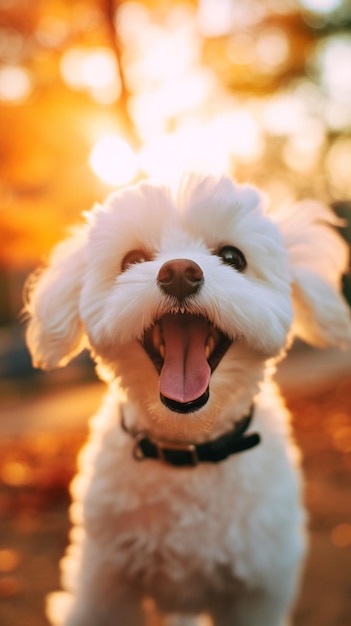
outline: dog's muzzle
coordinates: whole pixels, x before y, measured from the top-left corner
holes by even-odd
[[[142,342],[143,347],[153,362],[159,374],[160,398],[163,404],[173,412],[188,413],[197,411],[207,403],[210,395],[210,377],[232,342],[227,336],[210,322],[205,315],[195,315],[188,312],[190,302],[198,293],[204,282],[203,272],[199,265],[188,259],[174,259],[163,264],[158,273],[157,282],[163,293],[171,297],[176,306],[172,306],[171,311],[155,321],[154,325],[145,332]]]

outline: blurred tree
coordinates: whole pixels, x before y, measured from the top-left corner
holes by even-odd
[[[147,0],[143,1],[83,0],[2,0],[0,38],[0,180],[1,193],[0,220],[0,282],[11,286],[3,291],[1,320],[9,320],[9,301],[18,304],[19,297],[11,295],[14,273],[25,273],[44,259],[53,245],[86,208],[113,188],[150,174],[159,176],[176,174],[182,166],[222,171],[226,169],[240,180],[251,180],[268,192],[273,204],[290,201],[308,195],[330,202],[346,200],[351,194],[350,128],[351,124],[351,4],[346,0],[292,0],[282,3],[277,0]]]

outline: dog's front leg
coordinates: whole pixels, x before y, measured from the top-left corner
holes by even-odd
[[[52,594],[48,603],[48,612],[52,626],[144,626],[145,621],[141,595],[137,587],[126,583],[124,574],[119,571],[111,558],[109,553],[103,550],[93,542],[86,538],[81,544],[74,546],[75,550],[71,549],[63,560],[62,565],[62,583],[67,592],[60,594]],[[63,600],[60,604],[60,595]]]

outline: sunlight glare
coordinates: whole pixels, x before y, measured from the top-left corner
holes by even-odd
[[[151,80],[156,81],[163,81],[169,79],[170,76],[174,77],[182,73],[192,59],[192,50],[187,41],[181,37],[176,33],[172,33],[157,27],[152,27],[150,35],[150,44],[144,52],[142,62],[143,68]]]
[[[118,186],[126,184],[130,182],[135,178],[137,171],[137,162],[135,154],[127,143],[117,135],[107,135],[98,140],[91,153],[89,161],[91,167],[94,172],[100,179],[109,184]]]
[[[159,89],[151,91],[145,91],[132,97],[129,106],[130,113],[137,127],[139,136],[146,140],[152,139],[157,134],[163,133],[166,129],[169,121],[182,114],[191,112],[202,107],[215,91],[217,85],[216,78],[209,68],[193,66],[181,76],[163,82]]]
[[[229,153],[245,162],[250,162],[262,156],[264,149],[264,139],[257,122],[249,112],[241,110],[224,113],[216,118],[212,124],[212,131],[217,137]]]
[[[125,55],[125,61],[126,73],[129,87],[137,92],[155,89],[164,82],[180,77],[195,64],[199,62],[201,53],[198,37],[192,31],[191,26],[185,27],[176,23],[167,29],[151,23],[146,30],[142,31],[135,45],[131,48],[131,42],[127,42],[127,51]]]
[[[151,177],[162,182],[170,182],[179,177],[184,171],[191,170],[203,173],[219,175],[229,171],[230,162],[228,152],[220,137],[216,136],[205,127],[195,122],[190,122],[185,127],[171,134],[166,134],[145,144],[139,155],[141,169]]]

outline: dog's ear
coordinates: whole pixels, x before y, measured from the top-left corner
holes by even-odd
[[[351,323],[349,307],[340,293],[342,274],[347,271],[349,254],[348,247],[334,226],[342,224],[330,208],[316,202],[305,201],[283,210],[276,212],[273,218],[280,227],[290,259],[292,275],[292,292],[295,312],[294,333],[308,343],[318,346],[345,346],[351,342]]]
[[[68,239],[55,248],[49,262],[49,266],[41,272],[33,275],[27,283],[26,296],[26,302],[24,312],[29,319],[26,331],[26,341],[32,356],[33,366],[47,369],[63,366],[84,348],[84,333],[78,310],[80,292],[85,264],[86,231],[84,227],[78,230]]]

